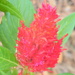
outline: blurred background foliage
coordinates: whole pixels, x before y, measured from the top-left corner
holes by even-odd
[[[42,74],[47,75],[55,75],[59,73],[63,73],[67,72],[75,74],[75,30],[74,30],[71,35],[68,41],[65,45],[64,47],[68,49],[61,54],[58,62],[60,63],[58,64],[57,64],[55,68],[51,70],[55,71],[54,72],[54,73],[45,72]],[[68,15],[74,12],[75,12],[75,0],[47,0],[48,3],[54,7],[58,8],[57,9],[57,12],[60,16],[61,20],[62,19]],[[34,5],[35,9],[36,10],[41,7],[41,5],[44,0],[31,0]],[[0,24],[1,22],[3,14],[4,15],[1,11],[0,13]],[[36,75],[39,75],[37,74],[42,75],[40,73],[36,73]]]

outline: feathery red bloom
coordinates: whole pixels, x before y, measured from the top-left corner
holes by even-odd
[[[58,15],[56,13],[56,8],[52,8],[49,4],[44,4],[43,3],[42,8],[39,9],[37,14],[34,15],[35,17],[34,21],[31,24],[29,28],[24,25],[22,21],[21,23],[22,25],[23,26],[19,27],[18,38],[17,42],[18,46],[15,48],[17,48],[17,52],[16,55],[18,60],[23,67],[27,66],[29,70],[33,72],[40,71],[44,71],[48,70],[49,67],[52,68],[54,67],[58,60],[60,52],[63,51],[62,46],[61,47],[62,41],[64,39],[60,39],[60,41],[57,37],[57,33],[59,28],[56,26]]]

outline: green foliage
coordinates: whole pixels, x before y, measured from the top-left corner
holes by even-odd
[[[19,26],[19,22],[18,18],[17,18],[13,16],[8,13],[3,17],[2,24],[0,26],[0,41],[2,42],[3,46],[7,48],[13,52],[15,52],[16,41],[17,37],[17,29],[18,31],[17,27]]]
[[[0,70],[4,70],[15,66],[18,66],[18,64],[15,57],[13,53],[10,53],[12,52],[7,49],[3,47],[0,47]]]
[[[33,21],[34,17],[34,15],[35,11],[33,6],[30,0],[7,0],[14,5],[19,11],[22,15],[24,19],[25,23],[25,25],[29,27],[31,22]]]
[[[17,69],[13,69],[11,73],[11,75],[18,75],[18,70]]]
[[[4,70],[0,70],[0,75],[18,75],[18,70],[14,68],[15,69],[10,69]]]
[[[68,16],[56,24],[59,25],[60,25],[59,31],[58,34],[58,39],[62,38],[64,35],[68,34],[68,36],[64,39],[63,43],[64,45],[67,41],[73,30],[75,25],[75,13],[72,13],[72,14]]]
[[[20,13],[11,3],[6,0],[0,0],[0,11],[6,12],[10,12],[11,14],[16,16],[20,18],[21,20],[22,18],[22,17]]]
[[[75,74],[67,73],[62,73],[60,74],[57,75],[73,75]]]
[[[13,52],[15,52],[15,47],[13,46],[16,46],[16,41],[14,40],[17,40],[17,34],[19,25],[20,26],[19,22],[20,20],[16,17],[12,15],[9,14],[11,13],[6,13],[2,20],[2,24],[0,26],[0,41],[2,42],[3,46],[7,48]],[[27,26],[29,26],[32,21],[34,17],[35,16],[33,16],[35,12],[31,2],[29,1],[31,0],[7,0],[14,5],[19,11],[22,15],[24,19],[26,27]]]

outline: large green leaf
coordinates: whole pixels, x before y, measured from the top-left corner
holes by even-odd
[[[60,74],[57,75],[73,75],[75,74],[67,73],[62,73]]]
[[[13,69],[11,73],[11,75],[18,75],[18,70],[17,69]]]
[[[59,25],[60,25],[59,31],[58,34],[58,39],[62,38],[64,35],[68,34],[68,36],[64,39],[63,43],[64,45],[67,41],[73,30],[75,25],[75,13],[73,13],[71,14],[56,24]]]
[[[10,12],[11,14],[16,16],[20,18],[21,20],[22,18],[22,17],[20,13],[11,3],[6,0],[0,0],[0,11],[6,12]]]
[[[25,21],[25,25],[28,26],[30,26],[30,24],[33,20],[34,19],[34,15],[35,11],[33,6],[30,0],[7,0],[10,2],[19,10],[23,17]]]
[[[4,70],[12,67],[18,66],[17,60],[16,59],[13,53],[10,53],[12,52],[7,49],[3,47],[0,47],[0,70]]]
[[[13,46],[16,46],[16,42],[17,34],[17,28],[19,25],[19,21],[16,17],[12,16],[8,13],[7,12],[6,16],[3,17],[2,24],[0,26],[0,41],[2,42],[3,46],[7,48],[13,52],[15,52],[15,47]]]
[[[20,26],[19,22],[20,20],[16,17],[12,15],[9,14],[11,13],[5,13],[7,14],[3,17],[2,24],[0,26],[0,41],[2,42],[3,46],[7,48],[13,52],[15,52],[15,47],[13,46],[16,46],[16,41],[15,40],[17,39],[17,35],[18,27]],[[29,1],[31,0],[7,0],[10,2],[20,11],[25,21],[25,25],[28,26],[29,26],[32,21],[34,17],[35,16],[33,16],[35,12],[31,2]]]

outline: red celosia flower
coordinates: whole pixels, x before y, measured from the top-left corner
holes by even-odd
[[[37,14],[35,14],[35,18],[33,22],[31,24],[29,28],[24,25],[22,21],[21,22],[22,26],[20,27],[19,28],[18,38],[17,42],[18,46],[15,48],[17,48],[17,52],[16,55],[18,60],[23,67],[27,66],[29,70],[34,72],[39,71],[43,71],[48,70],[49,67],[52,68],[54,67],[58,60],[60,52],[63,51],[62,46],[61,47],[62,41],[64,39],[60,39],[60,41],[57,37],[58,27],[56,25],[57,20],[58,16],[56,13],[56,9],[51,7],[49,4],[43,4],[41,9],[39,9]]]

